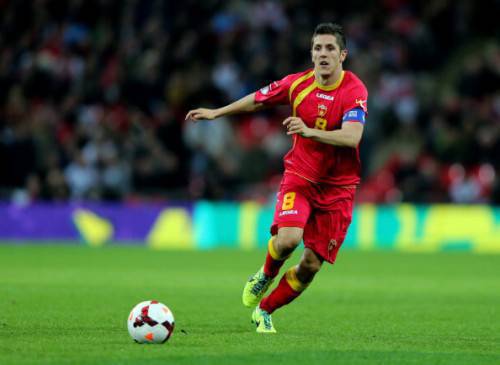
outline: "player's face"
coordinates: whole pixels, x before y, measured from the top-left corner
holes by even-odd
[[[314,64],[315,71],[322,75],[329,75],[334,73],[341,65],[347,55],[347,50],[341,50],[337,42],[337,38],[333,35],[325,34],[314,36],[312,48],[312,60]]]

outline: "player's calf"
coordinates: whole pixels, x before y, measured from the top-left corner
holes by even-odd
[[[296,275],[299,281],[306,284],[311,282],[316,274],[321,268],[323,262],[322,258],[309,248],[305,248],[305,249],[298,266],[297,265]]]

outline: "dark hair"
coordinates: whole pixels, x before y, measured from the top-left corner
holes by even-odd
[[[321,35],[326,34],[334,35],[341,50],[346,49],[346,39],[343,28],[341,25],[334,23],[329,22],[327,23],[321,23],[316,27],[312,38],[312,42],[317,35]]]

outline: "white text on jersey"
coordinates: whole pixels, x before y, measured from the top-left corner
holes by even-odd
[[[334,96],[328,95],[322,93],[318,93],[315,95],[319,98],[327,100],[332,101],[334,100]]]

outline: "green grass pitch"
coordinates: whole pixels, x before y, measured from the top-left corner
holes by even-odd
[[[250,321],[251,310],[241,305],[241,291],[247,277],[262,264],[265,253],[227,250],[204,252],[184,252],[154,251],[146,248],[115,246],[93,249],[81,246],[64,246],[0,245],[0,365],[19,364],[218,364],[399,364],[500,364],[500,257],[453,252],[434,254],[407,254],[391,252],[342,251],[335,266],[326,265],[306,292],[292,304],[277,311],[273,317],[278,333],[274,335],[257,335]],[[138,345],[130,340],[126,327],[127,316],[134,305],[147,299],[156,299],[168,305],[176,316],[176,329],[170,341],[163,345]],[[288,264],[297,262],[299,251]]]

